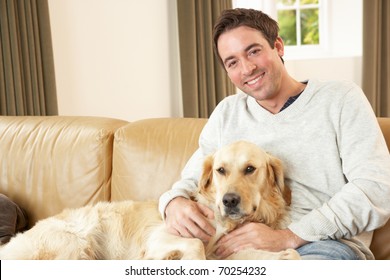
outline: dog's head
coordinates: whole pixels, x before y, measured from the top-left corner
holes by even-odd
[[[286,213],[287,206],[290,204],[291,194],[290,190],[284,183],[284,179],[282,165],[280,160],[268,154],[264,151],[254,144],[243,141],[239,141],[224,147],[206,158],[204,164],[203,172],[199,182],[199,194],[211,204],[214,204],[214,208],[219,214],[222,219],[227,219],[236,224],[248,221],[254,221],[263,222],[271,227],[278,228],[280,221]]]

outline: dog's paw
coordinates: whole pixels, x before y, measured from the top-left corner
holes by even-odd
[[[280,259],[285,260],[300,260],[301,258],[299,254],[296,250],[292,249],[288,249],[281,252],[280,253]]]

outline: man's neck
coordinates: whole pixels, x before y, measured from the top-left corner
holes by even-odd
[[[305,89],[306,85],[306,84],[299,82],[295,80],[291,79],[289,83],[281,88],[274,98],[262,100],[261,101],[257,100],[257,103],[272,114],[276,114],[279,113],[289,98],[300,94]]]

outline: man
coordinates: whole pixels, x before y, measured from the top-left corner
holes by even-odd
[[[211,210],[188,199],[189,193],[195,189],[201,171],[203,158],[224,145],[242,139],[252,141],[284,162],[286,182],[292,190],[291,225],[286,230],[274,230],[261,223],[248,223],[219,239],[219,248],[216,253],[223,258],[243,248],[254,248],[275,251],[291,248],[297,249],[303,259],[373,259],[369,246],[373,230],[385,224],[390,215],[390,159],[386,144],[374,114],[361,89],[352,83],[335,81],[323,82],[313,80],[298,82],[289,75],[283,63],[284,47],[283,40],[278,35],[278,24],[261,11],[246,9],[233,9],[224,11],[214,28],[214,43],[215,51],[233,83],[244,92],[228,97],[218,104],[201,134],[198,149],[189,161],[183,171],[181,180],[175,183],[172,189],[160,197],[160,210],[171,233],[187,237],[196,237],[206,241],[215,231],[206,218],[213,218]]]

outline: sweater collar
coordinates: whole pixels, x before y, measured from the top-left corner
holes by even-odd
[[[248,108],[255,117],[268,120],[283,120],[292,117],[301,111],[311,98],[315,87],[315,81],[311,80],[306,80],[301,82],[308,84],[303,91],[297,95],[289,98],[282,108],[277,114],[273,114],[259,105],[253,97],[249,96],[247,100]]]

